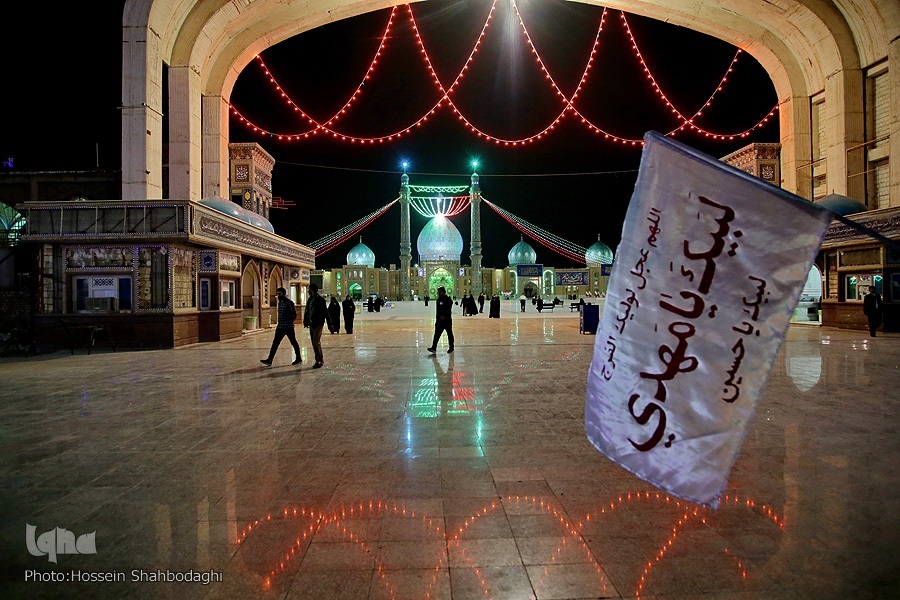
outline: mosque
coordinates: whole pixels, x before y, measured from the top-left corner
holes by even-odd
[[[401,176],[400,264],[376,268],[376,255],[362,240],[347,253],[345,265],[337,269],[312,271],[310,280],[319,284],[321,292],[342,298],[348,295],[355,300],[377,295],[389,300],[416,300],[437,296],[437,288],[443,286],[451,297],[484,293],[487,298],[496,295],[507,298],[519,296],[570,299],[605,295],[614,254],[599,238],[584,254],[585,266],[578,268],[557,268],[538,263],[535,249],[523,238],[508,251],[506,266],[481,267],[480,205],[482,201],[478,173],[472,173],[469,191],[472,229],[469,262],[464,264],[464,242],[461,233],[448,217],[440,212],[431,217],[419,233],[415,243],[419,261],[412,263],[409,213],[411,192],[408,174]]]

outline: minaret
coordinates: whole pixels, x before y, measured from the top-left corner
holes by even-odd
[[[482,269],[482,250],[481,241],[480,208],[481,201],[479,181],[479,177],[473,168],[473,173],[471,177],[470,195],[471,209],[471,235],[470,248],[471,274],[472,282],[471,289],[473,295],[478,296],[483,292]],[[476,162],[473,167],[477,166]]]
[[[412,300],[410,285],[411,243],[410,228],[410,195],[409,178],[404,164],[404,172],[401,178],[401,187],[399,193],[399,200],[401,209],[400,226],[400,289],[401,297],[405,300]]]

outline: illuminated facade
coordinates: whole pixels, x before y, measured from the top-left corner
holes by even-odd
[[[83,199],[54,202],[29,201],[16,206],[26,220],[19,239],[37,255],[38,274],[35,334],[38,344],[81,343],[85,333],[103,331],[112,345],[120,347],[167,347],[239,337],[244,330],[270,326],[276,319],[276,287],[286,287],[293,298],[302,302],[316,256],[311,249],[276,235],[266,216],[271,201],[265,190],[270,187],[271,163],[262,149],[252,149],[243,144],[235,154],[254,163],[239,194],[251,208],[217,196],[198,200],[147,200],[140,202]]]
[[[435,298],[437,286],[444,286],[451,298],[483,292],[487,298],[496,295],[513,298],[525,294],[528,298],[539,296],[546,298],[574,299],[605,294],[613,255],[611,250],[599,241],[588,250],[592,259],[598,254],[604,262],[590,261],[586,267],[558,268],[535,264],[536,252],[526,241],[520,241],[508,252],[509,266],[504,268],[481,267],[481,292],[474,284],[472,265],[461,265],[459,257],[463,251],[463,239],[454,225],[445,217],[434,217],[420,232],[417,242],[420,262],[411,266],[409,273],[409,293],[403,295],[401,285],[403,271],[392,264],[389,268],[374,268],[375,256],[368,247],[361,243],[348,253],[348,264],[338,269],[314,271],[313,279],[321,282],[321,292],[342,297],[349,294],[355,299],[371,296],[381,296],[389,300]],[[353,257],[367,260],[365,264],[350,264]]]

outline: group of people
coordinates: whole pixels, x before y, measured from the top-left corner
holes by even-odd
[[[312,282],[309,286],[309,295],[302,325],[309,330],[315,358],[314,369],[321,368],[325,363],[320,339],[326,322],[331,334],[339,333],[341,311],[343,315],[346,333],[352,333],[355,313],[355,305],[349,294],[340,305],[333,296],[329,306],[318,293],[318,286]],[[292,365],[302,364],[301,351],[295,335],[294,322],[297,316],[295,304],[287,296],[285,288],[279,287],[276,291],[278,301],[277,308],[277,321],[274,338],[267,358],[259,360],[263,365],[270,366],[282,340],[287,337],[296,355]],[[437,290],[434,333],[431,346],[426,350],[435,355],[440,337],[446,332],[448,341],[448,353],[454,352],[454,336],[452,328],[452,315],[454,302],[446,293],[445,287],[441,286]],[[869,292],[864,298],[863,309],[868,321],[870,334],[873,338],[882,321],[883,303],[874,286],[870,286]],[[476,315],[483,311],[485,298],[482,292],[476,301],[474,295],[464,294],[461,303],[464,316]],[[490,299],[489,318],[499,318],[500,306],[499,296],[495,295]],[[520,298],[521,312],[525,311],[526,297],[524,293]],[[543,308],[543,298],[537,297],[536,303],[539,313]],[[380,310],[380,297],[373,301]],[[428,305],[429,297],[425,296],[425,305]]]
[[[318,285],[312,282],[309,286],[309,296],[303,318],[303,328],[308,328],[315,358],[314,369],[322,368],[324,364],[324,356],[321,343],[322,331],[327,323],[330,334],[339,333],[341,315],[343,311],[345,330],[348,335],[352,333],[355,314],[355,304],[349,295],[340,305],[334,296],[327,305],[325,299],[318,294]],[[277,301],[277,319],[274,337],[267,358],[259,360],[263,365],[270,366],[282,340],[287,337],[293,348],[295,355],[292,365],[302,364],[301,351],[296,338],[294,322],[297,316],[295,303],[287,297],[286,288],[280,287],[276,289]]]
[[[338,303],[337,298],[332,296],[328,309],[329,320],[327,321],[330,334],[340,334],[341,315],[343,315],[345,330],[347,334],[352,334],[356,305],[348,294],[343,302]]]
[[[482,292],[477,299],[477,305],[474,295],[464,294],[460,302],[459,301],[461,307],[463,316],[474,316],[480,313],[483,313],[483,309],[485,301],[485,297]]]
[[[368,312],[380,312],[380,309],[385,306],[386,302],[383,297],[379,296],[372,298],[371,296],[366,302]]]

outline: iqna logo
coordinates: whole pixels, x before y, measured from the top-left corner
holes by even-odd
[[[48,531],[35,538],[36,526],[26,524],[26,545],[30,554],[34,556],[48,556],[49,562],[56,564],[58,554],[96,554],[96,531],[84,534],[76,538],[74,533],[66,529],[58,527]]]

